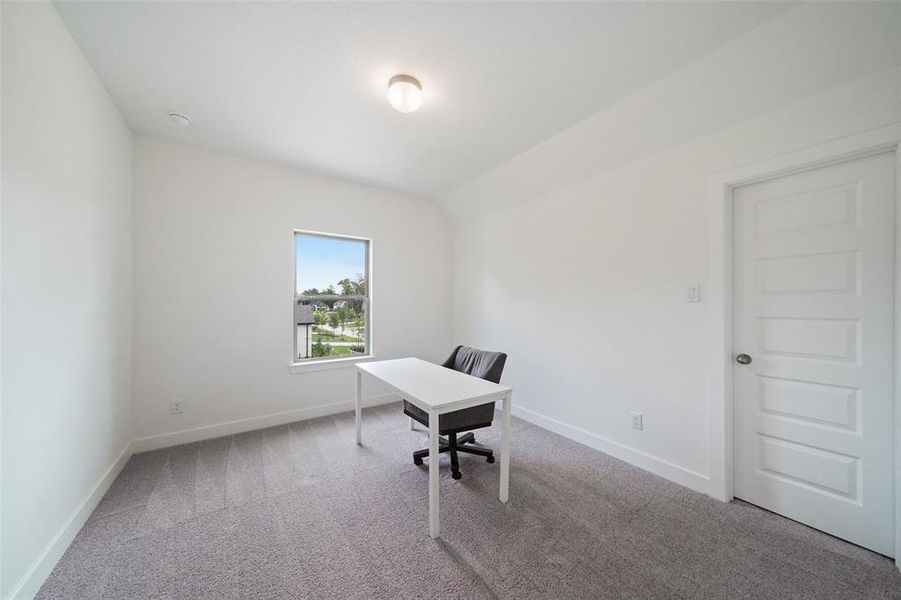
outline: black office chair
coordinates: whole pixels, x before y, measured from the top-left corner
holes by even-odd
[[[462,476],[459,469],[458,452],[473,454],[486,457],[488,463],[494,463],[493,450],[476,443],[472,430],[490,426],[494,415],[495,403],[490,403],[440,415],[439,422],[439,434],[448,436],[439,440],[439,453],[450,452],[453,479],[458,479]],[[499,384],[507,355],[503,353],[480,350],[458,345],[442,366]],[[404,413],[424,426],[429,427],[429,414],[404,399]],[[421,465],[430,452],[427,448],[413,453],[414,464]],[[465,431],[470,431],[457,439],[457,434]]]

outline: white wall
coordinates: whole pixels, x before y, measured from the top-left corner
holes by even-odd
[[[901,2],[810,2],[790,10],[588,119],[550,138],[454,190],[440,201],[445,211],[457,218],[466,218],[556,191],[574,182],[606,172],[763,113],[897,65],[901,59]]]
[[[899,4],[864,5],[861,13],[848,14],[846,6],[838,6],[835,13],[804,5],[736,42],[703,59],[654,88],[608,110],[620,118],[666,114],[666,119],[627,120],[599,135],[598,122],[614,123],[601,116],[516,158],[442,201],[446,209],[459,220],[454,236],[455,341],[509,352],[505,381],[515,389],[515,402],[520,414],[699,490],[709,491],[707,368],[709,340],[706,333],[708,304],[684,302],[688,285],[706,283],[708,180],[713,173],[901,120],[901,71],[897,32]],[[724,104],[742,99],[729,82],[738,79],[746,95],[765,85],[766,107],[783,104],[751,116],[735,110],[731,125],[723,126]],[[680,144],[654,136],[681,128],[669,118],[693,121],[704,136]],[[818,80],[817,89],[830,80],[835,75],[832,88],[798,99],[795,81]],[[680,103],[690,85],[706,85],[702,107]],[[633,138],[652,139],[649,157],[631,156]],[[644,412],[644,432],[630,429],[628,411]],[[542,156],[548,159],[546,180],[533,176]],[[809,46],[834,46],[837,52],[816,53]],[[595,174],[582,176],[595,158]],[[620,157],[615,150],[619,143],[627,150]],[[577,168],[562,167],[570,158]],[[502,189],[519,190],[517,198]],[[591,154],[598,146],[611,149]],[[668,97],[680,106],[667,106]]]
[[[2,596],[30,597],[86,515],[77,512],[126,447],[131,431],[131,131],[49,3],[3,3],[2,8],[2,322],[3,421],[2,426]]]
[[[293,228],[306,229],[372,238],[373,346],[378,359],[415,355],[431,360],[443,359],[451,347],[450,272],[450,227],[433,203],[404,195],[147,137],[137,137],[135,149],[135,438],[154,437],[189,429],[248,419],[239,429],[295,419],[325,411],[346,410],[353,397],[353,370],[348,368],[295,374],[289,372],[293,343]],[[171,416],[168,401],[172,396],[184,399],[184,413]],[[205,437],[210,430],[163,438],[169,441]],[[259,418],[289,411],[297,411],[274,419]],[[139,448],[159,445],[159,440],[140,444]],[[367,395],[385,391],[367,387]]]

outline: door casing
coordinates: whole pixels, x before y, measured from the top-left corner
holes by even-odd
[[[709,495],[726,502],[733,500],[733,400],[732,363],[734,350],[732,345],[733,209],[733,188],[854,159],[893,151],[896,177],[895,269],[894,296],[894,447],[895,565],[901,570],[901,421],[901,287],[901,123],[888,126],[844,138],[716,174],[709,179],[708,230],[708,279],[706,297],[710,299],[708,314],[708,330],[711,334],[708,362],[708,421]]]

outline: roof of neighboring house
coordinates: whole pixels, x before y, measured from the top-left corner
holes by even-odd
[[[314,323],[314,306],[297,304],[295,312],[297,325],[308,325]]]

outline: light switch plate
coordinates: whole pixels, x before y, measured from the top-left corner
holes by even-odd
[[[696,303],[701,301],[700,296],[700,284],[691,284],[687,289],[686,302]]]

